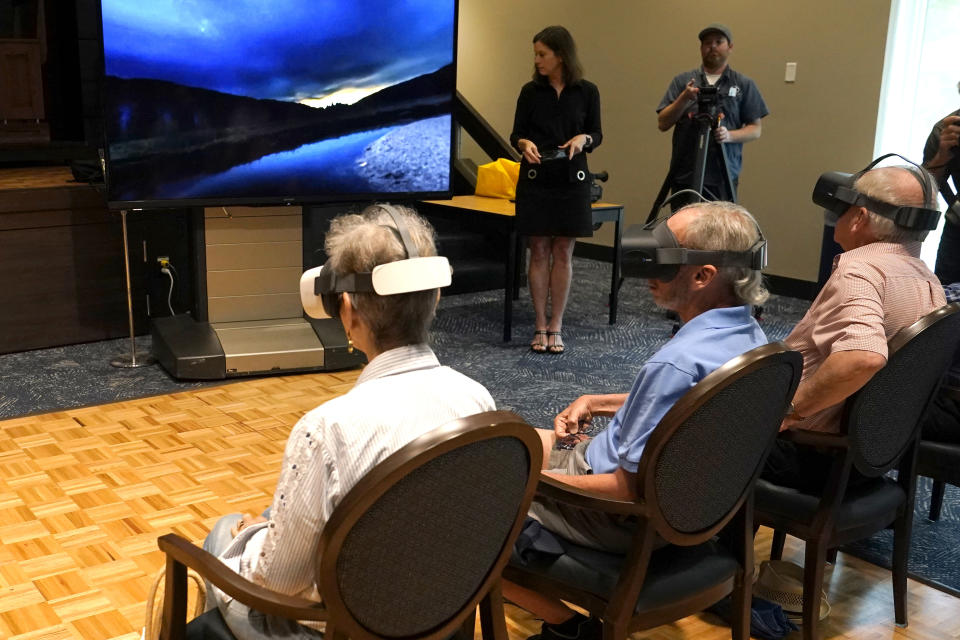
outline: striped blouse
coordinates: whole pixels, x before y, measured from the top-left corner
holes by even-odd
[[[457,418],[495,409],[494,400],[481,384],[449,368],[440,365],[431,349],[423,344],[397,348],[380,354],[368,364],[349,393],[320,405],[301,418],[291,431],[284,454],[282,468],[273,499],[269,521],[243,529],[220,558],[246,578],[280,593],[320,600],[314,581],[314,556],[320,533],[340,500],[375,465],[417,437]],[[218,590],[220,601],[227,602],[230,598]]]

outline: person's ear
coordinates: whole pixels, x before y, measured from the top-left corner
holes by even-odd
[[[356,321],[357,316],[351,295],[347,292],[340,293],[340,319],[345,329],[349,330],[352,328]]]
[[[856,209],[853,219],[851,220],[850,227],[851,232],[856,232],[864,229],[869,219],[867,208],[861,206]]]
[[[708,264],[699,266],[699,267],[694,274],[693,279],[695,285],[701,287],[706,287],[711,283],[718,273],[718,269],[713,265]]]

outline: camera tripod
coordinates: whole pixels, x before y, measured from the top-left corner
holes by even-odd
[[[710,146],[714,131],[719,127],[722,120],[722,114],[718,115],[711,113],[699,113],[694,115],[693,119],[696,123],[698,132],[697,139],[697,154],[694,166],[694,180],[692,188],[703,195],[715,199],[717,194],[704,194],[704,182]],[[720,144],[720,154],[719,158],[727,188],[733,202],[737,202],[736,186],[730,173],[726,145]]]
[[[694,182],[690,188],[701,196],[702,200],[717,199],[717,194],[704,193],[704,182],[710,146],[714,131],[720,126],[724,115],[718,110],[718,99],[716,86],[707,86],[701,86],[698,101],[698,112],[690,116],[697,128],[696,155],[693,174]],[[648,224],[657,218],[660,210],[670,199],[666,197],[670,188],[675,167],[672,163],[670,168],[647,219]],[[726,144],[719,144],[720,152],[719,160],[732,202],[737,202],[736,186],[730,172]],[[679,318],[674,311],[666,311],[666,317],[674,322],[671,335],[675,335],[680,328]],[[753,315],[759,322],[762,318],[763,306],[757,305],[753,307]],[[622,287],[623,277],[619,283]]]
[[[694,122],[697,128],[696,147],[696,155],[693,173],[693,184],[688,188],[698,192],[704,200],[717,199],[718,194],[704,193],[704,182],[713,132],[719,127],[724,115],[717,110],[716,87],[701,87],[698,102],[698,112],[689,116]],[[675,157],[647,219],[647,224],[656,218],[667,200],[667,194],[671,189],[676,160]],[[737,202],[736,186],[730,173],[726,145],[720,144],[720,154],[719,159],[726,185],[732,201]]]

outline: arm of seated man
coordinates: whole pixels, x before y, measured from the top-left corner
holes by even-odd
[[[601,395],[583,395],[579,397],[555,417],[554,430],[558,438],[562,438],[572,434],[578,434],[590,426],[592,418],[596,416],[613,416],[616,412],[626,401],[628,394],[603,394]]]
[[[824,361],[816,372],[798,386],[793,402],[796,415],[807,417],[827,408],[841,403],[860,389],[886,364],[886,358],[877,352],[858,350],[832,352]],[[787,418],[781,426],[781,431],[790,428],[803,428],[803,421],[795,418]]]
[[[636,485],[636,473],[627,471],[621,467],[617,467],[616,471],[609,473],[581,475],[571,475],[544,471],[544,475],[579,489],[596,492],[612,499],[632,501],[637,500]]]

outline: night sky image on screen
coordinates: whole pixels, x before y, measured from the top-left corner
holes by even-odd
[[[452,96],[455,90],[454,47],[455,0],[148,0],[102,0],[105,71],[105,114],[111,201],[332,199],[354,195],[443,192],[449,189]]]

